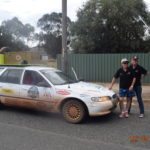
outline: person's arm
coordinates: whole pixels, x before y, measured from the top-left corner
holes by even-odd
[[[117,78],[119,78],[120,70],[121,69],[117,70],[117,72],[115,74],[109,87],[109,90],[111,90],[116,81]]]
[[[116,79],[117,78],[113,77],[112,81],[109,87],[109,90],[111,90],[116,81]]]
[[[142,74],[142,77],[144,77],[148,75],[150,75],[150,71],[147,71],[146,74]]]
[[[135,76],[132,81],[131,86],[129,88],[130,91],[132,91],[134,87],[136,80]]]
[[[142,77],[141,75],[142,79],[141,77],[142,81],[146,75],[149,75],[149,73],[146,69],[141,66],[141,71]]]
[[[148,71],[144,68],[141,66],[141,71],[142,75],[146,76],[148,73]]]

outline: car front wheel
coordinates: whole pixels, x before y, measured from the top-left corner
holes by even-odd
[[[63,105],[62,110],[63,118],[64,116],[65,120],[71,123],[78,124],[76,123],[80,123],[85,119],[86,113],[86,111],[84,105],[80,102],[76,100],[70,100],[68,101]]]

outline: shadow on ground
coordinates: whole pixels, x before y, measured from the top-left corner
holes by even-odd
[[[20,115],[33,117],[37,118],[52,119],[63,121],[65,122],[65,120],[63,120],[63,116],[59,113],[53,113],[41,111],[30,109],[23,108],[13,107],[3,106],[1,109],[1,111],[6,111],[10,113],[16,113]],[[81,124],[93,124],[97,123],[104,124],[109,122],[118,120],[118,112],[116,111],[114,112],[104,116],[92,117],[87,116],[83,123]]]

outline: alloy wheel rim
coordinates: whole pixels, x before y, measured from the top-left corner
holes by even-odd
[[[70,118],[74,120],[80,119],[79,118],[81,114],[79,107],[76,105],[72,105],[70,106],[69,106],[67,110],[67,114],[69,117]]]

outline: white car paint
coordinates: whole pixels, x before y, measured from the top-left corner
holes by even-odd
[[[53,68],[37,66],[29,66],[25,67],[5,67],[5,69],[3,70],[6,70],[9,68],[19,68],[19,69],[35,71],[41,75],[51,86],[52,87],[40,87],[36,86],[39,92],[39,96],[35,98],[32,98],[32,101],[36,101],[45,102],[45,105],[50,105],[52,106],[48,108],[50,109],[51,108],[52,109],[59,112],[59,108],[63,101],[67,99],[77,99],[83,102],[87,108],[90,116],[98,116],[107,114],[111,112],[112,111],[111,109],[117,105],[117,97],[114,97],[115,93],[107,88],[103,87],[103,86],[91,83],[85,82],[79,82],[70,84],[60,85],[54,85],[39,71],[44,70],[51,70],[52,72],[59,71],[59,70]],[[9,93],[2,93],[3,87],[8,90],[8,89],[13,91],[14,97],[18,97],[18,98],[18,102],[20,98],[26,99],[29,98],[29,89],[33,87],[34,86],[28,85],[24,85],[21,80],[21,83],[16,86],[13,84],[5,83],[1,83],[0,81],[0,101],[4,103],[5,103],[5,97],[9,96]],[[98,98],[101,100],[99,101],[92,101],[92,97]],[[102,97],[107,97],[107,99],[101,101]],[[0,75],[1,75],[6,71],[2,71],[2,73],[0,73]],[[18,92],[21,94],[18,96]],[[23,78],[23,74],[21,79],[22,80]],[[17,93],[17,95],[14,94]]]
[[[79,99],[85,103],[88,109],[90,117],[91,116],[95,116],[102,115],[106,113],[106,114],[111,112],[110,109],[115,106],[114,105],[112,101],[116,101],[114,102],[117,103],[117,96],[114,100],[113,97],[115,94],[115,93],[107,88],[103,87],[103,86],[91,83],[85,82],[78,82],[73,84],[63,85],[55,86],[56,90],[62,90],[62,89],[66,90],[70,92],[70,95],[69,95],[64,98],[69,97],[67,98],[71,97]],[[106,97],[104,96],[109,96],[111,99],[107,101],[95,102],[91,101],[91,98],[94,97]]]

